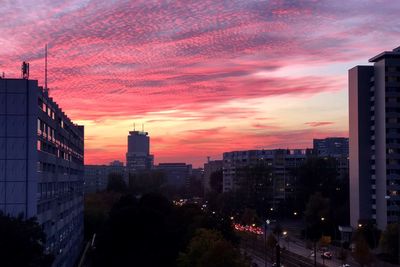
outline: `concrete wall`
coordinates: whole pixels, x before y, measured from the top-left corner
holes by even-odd
[[[37,188],[36,165],[37,160],[36,153],[36,140],[34,134],[36,134],[37,101],[36,103],[38,90],[37,85],[37,81],[32,81],[16,79],[0,79],[0,186],[0,209],[7,213],[15,216],[19,214],[23,214],[27,217],[33,217],[36,213],[36,192]]]
[[[369,219],[371,216],[371,203],[370,192],[371,188],[370,175],[370,160],[371,156],[370,149],[370,98],[370,79],[373,74],[373,66],[358,66],[349,70],[349,152],[350,164],[349,168],[350,180],[350,222],[353,227],[357,227],[359,219]]]

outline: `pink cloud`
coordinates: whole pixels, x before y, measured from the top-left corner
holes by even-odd
[[[311,127],[315,127],[326,126],[334,124],[334,122],[306,122],[305,124]]]
[[[158,119],[150,114],[167,110],[179,110],[169,115],[169,120],[180,119],[188,125],[194,121],[208,123],[225,119],[225,126],[217,130],[208,124],[206,132],[190,131],[183,125],[184,133],[172,140],[166,138],[155,139],[155,146],[162,143],[170,152],[155,149],[163,159],[182,159],[179,152],[183,142],[194,142],[195,148],[189,144],[183,158],[196,160],[208,154],[216,155],[224,149],[255,147],[265,144],[284,145],[282,137],[285,132],[278,119],[265,117],[252,107],[236,104],[235,108],[227,107],[227,103],[244,103],[249,100],[271,97],[306,99],[323,92],[337,92],[346,88],[345,69],[342,76],[335,76],[324,73],[318,73],[301,76],[274,76],[273,72],[292,65],[294,61],[305,68],[323,66],[337,62],[346,63],[368,58],[379,52],[398,46],[398,30],[388,24],[398,20],[400,6],[394,1],[382,5],[374,1],[353,2],[349,1],[338,4],[334,1],[211,1],[171,2],[167,5],[161,1],[71,1],[29,0],[22,3],[9,1],[0,5],[0,71],[5,71],[7,77],[19,77],[19,65],[22,60],[28,60],[31,64],[31,77],[43,83],[44,43],[49,42],[49,83],[51,95],[73,120],[92,120],[99,124],[109,119],[139,118],[153,125],[168,122],[166,118]],[[114,147],[104,144],[103,148],[91,148],[86,150],[86,161],[93,163],[124,156],[124,147]],[[234,131],[235,126],[229,120],[245,119],[258,132],[273,130],[273,135],[259,136],[249,136],[246,130]],[[287,138],[301,137],[295,141],[301,146],[313,134],[302,132],[297,136],[292,131]],[[311,127],[321,127],[333,124],[320,117],[320,121],[306,123]],[[86,141],[89,145],[95,141],[89,137]],[[343,132],[347,129],[337,129]]]

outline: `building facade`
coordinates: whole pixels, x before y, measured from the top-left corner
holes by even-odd
[[[349,138],[341,137],[329,137],[322,139],[313,139],[313,151],[316,156],[321,157],[330,157],[336,160],[337,179],[348,179],[349,175]]]
[[[308,149],[274,149],[272,150],[252,150],[227,152],[223,153],[223,192],[235,191],[239,189],[243,178],[245,179],[241,170],[245,167],[250,165],[263,164],[271,170],[272,184],[271,195],[270,197],[276,201],[284,200],[296,193],[296,178],[293,174],[292,170],[298,168],[306,160],[308,156],[312,154],[312,150]]]
[[[0,79],[0,210],[14,216],[21,214],[26,218],[36,216],[46,235],[46,241],[45,246],[46,252],[54,254],[55,260],[53,266],[62,267],[68,267],[74,265],[81,251],[83,240],[83,173],[84,151],[84,127],[73,123],[48,94],[47,90],[39,87],[37,80],[23,79]]]
[[[128,150],[126,156],[126,163],[127,171],[132,173],[140,171],[151,170],[153,167],[154,161],[154,157],[150,153],[150,138],[147,132],[141,131],[130,131],[128,137]]]
[[[114,161],[107,165],[85,165],[84,170],[85,170],[84,181],[84,185],[85,193],[93,193],[103,191],[107,189],[108,182],[108,178],[110,174],[116,174],[121,175],[126,183],[128,184],[128,174],[125,167],[122,162],[118,161]]]
[[[349,70],[349,105],[350,151],[350,217],[352,226],[357,227],[359,220],[374,220],[380,229],[384,229],[387,224],[397,222],[400,217],[400,108],[400,47],[391,51],[382,53],[368,60],[374,65],[366,66],[357,66]]]
[[[160,164],[155,167],[155,169],[164,173],[165,174],[166,182],[167,185],[172,186],[178,188],[189,187],[190,183],[190,179],[192,175],[192,166],[191,164],[181,163],[158,163]]]

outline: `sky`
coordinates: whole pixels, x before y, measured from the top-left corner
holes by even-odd
[[[125,161],[128,133],[136,123],[136,130],[144,128],[151,137],[151,150],[156,162],[188,162],[201,167],[208,155],[213,159],[221,158],[223,152],[235,150],[312,147],[312,138],[348,135],[348,115],[347,70],[358,64],[369,64],[368,59],[379,53],[400,46],[400,2],[391,0],[349,1],[231,0],[172,1],[72,0],[0,0],[0,72],[5,72],[6,77],[20,77],[20,63],[24,60],[30,62],[30,78],[44,85],[44,45],[49,44],[49,63],[48,84],[51,95],[74,122],[85,125],[85,164],[101,164],[116,160]]]

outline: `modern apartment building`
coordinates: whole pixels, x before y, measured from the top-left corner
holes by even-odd
[[[374,65],[366,66],[357,66],[349,70],[349,109],[350,143],[350,217],[352,226],[357,227],[359,220],[374,220],[379,228],[384,229],[388,223],[397,222],[400,218],[400,112],[400,47],[390,51],[384,52],[368,60]]]
[[[83,172],[84,150],[84,127],[73,123],[43,88],[39,87],[37,80],[29,80],[27,76],[22,79],[0,79],[0,209],[7,214],[15,216],[22,214],[26,218],[36,216],[46,235],[45,252],[54,254],[55,260],[53,266],[62,267],[69,267],[74,265],[81,251],[83,239]]]
[[[313,150],[315,155],[319,157],[330,157],[335,159],[337,164],[337,179],[348,179],[349,175],[349,138],[341,137],[329,137],[322,139],[313,139]]]
[[[149,170],[153,169],[154,159],[153,155],[150,155],[150,138],[147,132],[134,130],[129,132],[128,141],[128,150],[126,154],[126,165],[128,172],[134,173],[140,171]]]
[[[278,201],[286,199],[295,193],[296,182],[292,170],[300,166],[312,153],[312,149],[274,149],[272,150],[252,150],[227,152],[223,153],[223,192],[226,192],[238,190],[242,179],[245,179],[241,170],[245,167],[254,164],[262,163],[271,168],[273,182],[273,186],[270,198]]]

